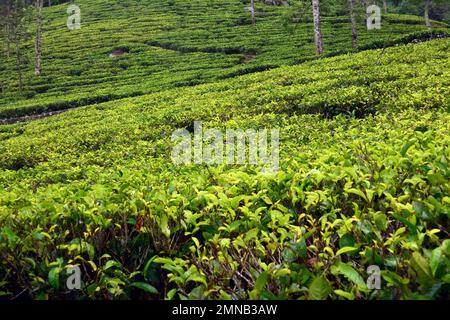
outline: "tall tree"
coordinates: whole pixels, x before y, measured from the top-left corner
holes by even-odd
[[[432,26],[431,23],[429,16],[429,12],[430,8],[431,0],[425,0],[425,4],[424,13],[425,23],[428,28],[431,29]]]
[[[414,7],[423,14],[424,20],[426,25],[430,30],[432,27],[432,19],[440,18],[442,19],[441,13],[446,10],[446,4],[448,7],[448,0],[407,0],[406,2]]]
[[[16,63],[16,68],[18,80],[18,84],[19,92],[22,92],[23,85],[22,66],[23,54],[21,49],[21,45],[22,41],[28,37],[28,32],[27,32],[29,13],[28,9],[30,4],[27,0],[9,0],[10,5],[9,10],[9,17],[8,21],[9,31],[8,39],[14,47],[14,51]]]
[[[320,7],[320,0],[312,0],[313,21],[314,23],[314,34],[315,42],[316,54],[320,56],[323,52],[323,48],[322,37],[321,28]]]
[[[348,0],[350,17],[352,30],[352,47],[355,48],[357,47],[357,24],[355,12],[355,0]]]
[[[251,7],[250,11],[251,9],[252,19],[252,23],[254,26],[256,22],[255,17],[255,11],[254,0],[251,0]]]
[[[11,33],[10,29],[11,25],[11,4],[12,4],[10,0],[5,0],[0,3],[0,29],[1,33],[0,34],[6,46],[6,57],[9,58],[11,54]]]
[[[35,75],[38,76],[41,74],[41,69],[42,47],[42,22],[43,18],[42,15],[43,1],[45,0],[35,0],[36,12],[37,12],[36,27],[35,48]]]
[[[385,15],[387,12],[388,14],[388,5],[387,0],[383,0],[383,5]]]

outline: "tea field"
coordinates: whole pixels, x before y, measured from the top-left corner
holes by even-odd
[[[43,119],[0,126],[0,299],[345,299],[448,299],[450,286],[450,43],[445,25],[429,33],[419,17],[388,15],[388,24],[375,35],[361,29],[360,48],[352,51],[348,24],[335,5],[323,14],[326,57],[316,59],[307,20],[283,28],[279,21],[287,17],[292,7],[274,7],[258,3],[257,25],[253,29],[241,1],[127,1],[127,6],[120,2],[83,0],[85,26],[73,32],[64,29],[64,4],[46,8],[48,20],[43,58],[49,62],[41,78],[27,77],[24,96],[17,98],[16,81],[6,76],[14,64],[1,61],[2,95],[0,101],[0,114],[3,118],[68,108],[77,108]],[[192,132],[194,121],[202,121],[204,128],[280,129],[279,171],[265,174],[259,165],[176,165],[171,161],[172,132],[183,127]],[[78,265],[82,275],[82,290],[67,289],[68,269]],[[368,287],[368,268],[379,267],[381,280],[378,290]],[[107,56],[121,46],[129,52],[113,60]],[[252,60],[243,62],[243,56],[252,54]]]
[[[115,1],[97,0],[76,0],[81,12],[81,29],[69,30],[66,26],[68,4],[59,5],[44,9],[43,55],[43,69],[41,77],[34,77],[34,45],[32,39],[23,44],[23,89],[20,93],[16,74],[15,56],[0,60],[0,119],[11,118],[32,114],[65,109],[155,92],[175,87],[184,87],[302,62],[315,58],[312,30],[312,19],[307,8],[299,2],[288,6],[270,6],[256,1],[257,24],[252,27],[250,13],[246,11],[243,1],[237,0],[144,1],[138,0]],[[367,30],[364,9],[358,10],[359,38],[359,50],[389,46],[407,41],[411,35],[428,31],[422,19],[414,16],[389,14],[383,17],[383,27],[379,30]],[[352,51],[350,25],[346,7],[333,0],[323,3],[322,13],[325,55],[334,55]],[[113,59],[108,55],[120,49],[124,54]],[[443,23],[433,22],[436,28],[447,27]]]

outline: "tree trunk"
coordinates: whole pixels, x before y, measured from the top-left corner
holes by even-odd
[[[320,10],[320,0],[312,0],[313,13],[314,29],[315,44],[316,52],[317,55],[321,55],[323,52],[322,36],[321,31]]]
[[[16,67],[18,78],[18,83],[19,91],[20,95],[22,93],[23,85],[22,75],[21,66],[21,61],[20,44],[20,40],[19,35],[16,34],[15,37],[15,41],[16,61]]]
[[[11,49],[10,42],[11,38],[10,33],[10,26],[11,20],[10,13],[11,15],[10,8],[10,3],[9,0],[6,4],[6,15],[5,19],[6,39],[7,57],[8,58],[10,57],[11,53]]]
[[[255,11],[254,0],[251,0],[251,9],[252,19],[252,23],[254,26],[256,22],[255,15]]]
[[[35,75],[37,76],[41,75],[41,71],[42,41],[42,15],[43,1],[45,0],[36,0],[37,19],[36,23],[37,23],[36,35],[35,44]]]
[[[349,4],[350,15],[352,31],[352,47],[355,48],[357,47],[357,23],[355,13],[355,0],[348,0]]]
[[[3,39],[5,43],[5,48],[1,44],[1,50],[5,49],[6,53],[5,54],[7,58],[9,58],[11,53],[11,34],[12,34],[10,30],[11,23],[10,8],[10,4],[8,0],[3,0],[5,1],[0,4],[0,18],[2,19],[0,22],[0,32],[1,37],[0,39]]]
[[[388,14],[388,5],[387,0],[383,0],[383,5],[385,15],[387,12]]]
[[[425,3],[425,11],[424,13],[425,23],[428,28],[431,29],[431,23],[429,18],[429,14],[430,0],[426,0]]]

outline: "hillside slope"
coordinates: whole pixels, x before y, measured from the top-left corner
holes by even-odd
[[[299,62],[315,59],[313,44],[311,15],[308,8],[300,7],[299,2],[287,7],[269,6],[257,1],[257,25],[251,26],[249,12],[245,11],[243,0],[201,0],[181,1],[177,0],[145,1],[129,0],[125,2],[104,0],[78,0],[77,4],[81,10],[81,30],[69,30],[66,26],[68,3],[44,9],[43,62],[43,74],[39,77],[33,76],[33,46],[31,41],[25,44],[23,49],[25,53],[23,69],[25,82],[23,92],[19,95],[14,59],[0,60],[0,118],[8,118],[76,107],[133,96],[137,96],[170,88],[189,86]],[[381,30],[368,31],[365,25],[363,9],[358,8],[359,49],[389,45],[410,34],[427,30],[421,18],[411,16],[393,15],[383,15]],[[325,54],[330,55],[351,51],[351,35],[349,19],[346,8],[331,0],[323,4],[323,27]],[[120,49],[126,54],[112,59],[108,55]]]
[[[34,298],[122,298],[323,299],[355,299],[446,298],[449,292],[450,254],[449,230],[450,200],[450,116],[448,112],[450,92],[450,43],[447,38],[423,43],[338,56],[187,88],[179,88],[89,106],[37,121],[0,127],[0,253],[0,289],[8,298],[21,292]],[[173,131],[180,128],[192,129],[194,121],[202,121],[204,128],[280,129],[280,170],[274,174],[260,173],[260,166],[244,165],[174,165],[170,159]],[[67,292],[64,286],[65,270],[74,263],[82,267],[84,290]],[[383,283],[382,290],[370,290],[366,284],[367,268],[371,265],[380,266]]]

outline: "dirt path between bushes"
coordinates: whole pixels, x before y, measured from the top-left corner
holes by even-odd
[[[0,119],[0,125],[5,125],[12,124],[34,120],[36,120],[42,118],[48,117],[62,113],[66,111],[74,109],[75,108],[71,108],[67,109],[47,112],[46,112],[39,114],[29,115],[18,117],[4,119]]]

